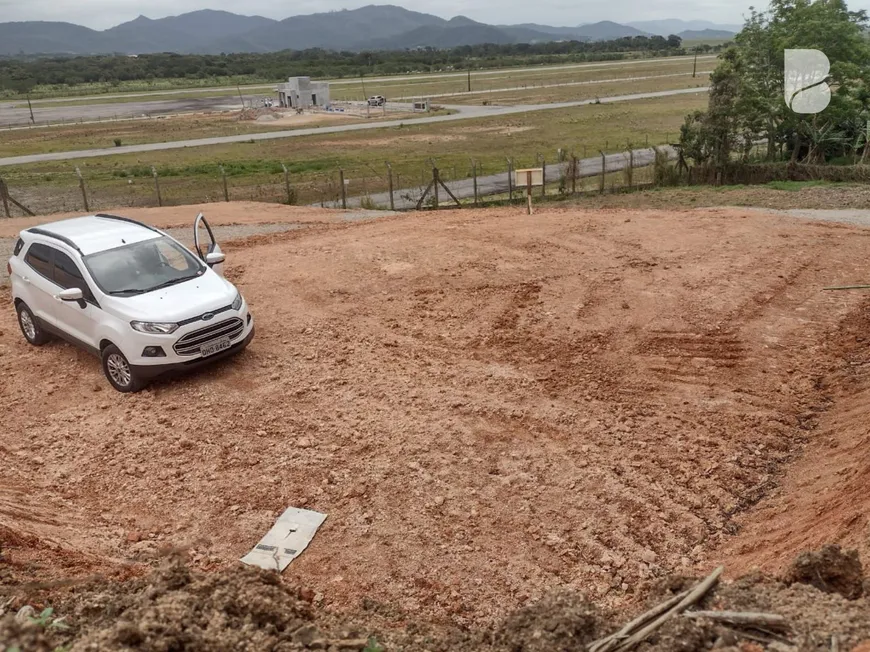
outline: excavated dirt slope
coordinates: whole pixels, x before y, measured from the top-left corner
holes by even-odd
[[[316,591],[316,603],[348,613],[358,610],[362,599],[388,606],[394,625],[413,619],[462,624],[495,622],[515,608],[557,587],[577,587],[606,608],[631,602],[638,586],[670,571],[708,570],[751,506],[778,487],[785,464],[800,454],[837,396],[826,389],[826,380],[843,368],[843,328],[862,314],[862,294],[821,292],[823,285],[867,279],[868,231],[735,210],[668,212],[543,210],[531,218],[514,209],[406,215],[353,225],[330,225],[256,238],[228,247],[228,274],[246,294],[257,319],[258,337],[244,355],[195,376],[159,383],[137,396],[120,396],[109,389],[95,360],[61,343],[37,349],[24,345],[10,308],[0,313],[0,402],[4,407],[4,435],[0,441],[0,518],[7,582],[55,579],[98,572],[137,575],[168,545],[189,548],[195,569],[216,570],[235,564],[289,504],[330,514],[309,549],[284,575]]]

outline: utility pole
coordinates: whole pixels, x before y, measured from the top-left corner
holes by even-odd
[[[693,74],[693,78],[697,77],[696,76],[697,70],[697,64],[698,50],[697,45],[694,49],[694,53]]]
[[[35,120],[34,116],[31,102],[30,97],[28,92],[27,97],[28,107],[29,107],[31,123],[35,125]]]
[[[468,72],[467,83],[467,90],[470,94],[472,92],[471,77],[471,71],[469,68]]]

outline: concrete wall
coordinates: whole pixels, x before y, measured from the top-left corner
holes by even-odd
[[[309,77],[289,78],[287,83],[279,85],[276,89],[280,106],[291,108],[310,108],[314,106],[324,108],[330,105],[330,88],[328,82],[312,82]]]

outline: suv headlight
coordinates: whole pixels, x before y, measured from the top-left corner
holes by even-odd
[[[231,306],[234,311],[237,311],[241,309],[243,303],[243,299],[241,293],[237,291],[236,296]]]
[[[133,321],[129,323],[133,329],[140,332],[150,334],[170,334],[177,330],[180,326],[176,323],[157,323]]]

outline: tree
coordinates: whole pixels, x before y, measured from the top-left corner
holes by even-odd
[[[722,153],[727,142],[739,147],[746,154],[755,142],[767,141],[767,158],[773,161],[782,147],[789,149],[792,160],[822,162],[860,146],[861,117],[868,114],[870,94],[870,47],[864,33],[867,26],[867,17],[864,11],[851,12],[842,0],[772,0],[767,12],[759,12],[752,8],[743,28],[711,77],[711,95],[709,109],[704,116],[690,116],[691,124],[705,124],[707,137],[715,132]],[[793,112],[786,103],[784,96],[784,53],[786,49],[817,49],[826,54],[831,63],[829,82],[833,90],[830,106],[817,115],[803,115]],[[723,114],[720,106],[723,98],[729,98],[726,104],[734,113],[730,116]],[[698,136],[695,131],[688,130],[687,138]],[[685,149],[700,153],[696,146]],[[720,165],[729,159],[716,158]],[[728,137],[720,130],[728,128]]]

